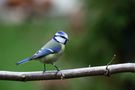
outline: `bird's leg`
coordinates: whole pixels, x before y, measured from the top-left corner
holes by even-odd
[[[44,67],[43,74],[46,70],[46,64],[44,64]]]
[[[61,71],[60,70],[53,62],[52,64],[57,70],[57,71]],[[61,74],[61,80],[66,76],[61,72],[60,72]]]
[[[53,62],[52,65],[58,70],[56,71],[60,71],[60,70]]]

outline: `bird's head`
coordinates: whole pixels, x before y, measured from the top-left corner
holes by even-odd
[[[54,40],[60,43],[65,44],[67,43],[68,39],[68,35],[63,31],[59,31],[56,33],[55,34],[53,38]]]

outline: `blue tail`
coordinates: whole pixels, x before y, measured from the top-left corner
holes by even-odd
[[[17,65],[22,64],[31,60],[31,58],[27,57],[29,58],[27,58],[16,63]]]

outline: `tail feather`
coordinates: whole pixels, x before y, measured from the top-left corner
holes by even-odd
[[[25,59],[20,61],[16,63],[17,65],[25,63],[31,60],[31,58],[27,57],[29,58],[25,58]]]

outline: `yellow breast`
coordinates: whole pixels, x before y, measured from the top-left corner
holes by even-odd
[[[62,54],[65,48],[65,45],[62,44],[62,48],[60,52],[58,53],[50,54],[44,57],[40,60],[42,63],[52,63],[58,60],[59,58]]]

